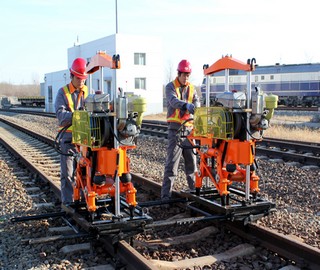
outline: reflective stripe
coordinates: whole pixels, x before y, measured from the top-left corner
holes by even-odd
[[[72,125],[65,131],[66,132],[72,132]],[[62,130],[64,127],[65,126],[59,126],[58,131]]]
[[[69,89],[67,85],[63,87],[63,89],[65,96],[67,100],[67,104],[68,108],[71,112],[74,112],[74,104],[72,98],[72,96]]]
[[[182,117],[180,115],[180,109],[176,109],[172,115],[167,118],[167,122],[174,122],[182,124],[185,121],[189,119],[191,114],[189,113],[184,113]],[[194,91],[194,86],[191,84],[190,83],[187,87],[189,88],[187,100],[188,103],[192,103],[193,99]],[[177,97],[180,97],[181,100],[183,100],[180,92],[180,88],[178,82],[178,80],[174,80],[173,82],[176,92]],[[187,126],[191,126],[193,125],[192,121],[190,121],[184,124]]]
[[[71,112],[74,112],[74,105],[72,97],[72,94],[71,94],[68,86],[67,85],[63,87],[63,90],[68,103],[68,107]],[[88,90],[87,86],[84,86],[82,90],[81,90],[79,94],[78,99],[80,99],[82,95],[81,95],[83,91],[84,100],[88,95]]]

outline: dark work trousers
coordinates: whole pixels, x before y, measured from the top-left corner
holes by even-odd
[[[183,156],[185,165],[185,171],[188,185],[190,190],[194,189],[194,180],[196,168],[196,156],[191,148],[191,144],[188,139],[184,138],[181,144],[182,147],[188,147],[191,149],[185,149],[178,146],[176,138],[177,130],[175,129],[168,129],[168,136],[167,155],[161,193],[161,199],[167,199],[171,198],[172,190],[174,182],[178,174],[178,170],[181,157],[181,155]]]
[[[60,155],[60,160],[61,168],[60,172],[61,174],[60,178],[61,184],[61,202],[64,204],[73,202],[73,189],[74,173],[76,164],[73,156]],[[62,139],[61,144],[61,151],[64,153],[75,153],[75,147],[74,145],[70,143],[71,139],[66,140]]]

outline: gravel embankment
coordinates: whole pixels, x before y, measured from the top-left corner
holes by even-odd
[[[288,234],[292,234],[302,238],[308,244],[320,248],[320,169],[304,169],[279,162],[273,162],[258,158],[259,174],[261,178],[260,186],[263,195],[276,203],[277,207],[277,212],[270,217],[262,219],[260,223],[278,230],[283,233]],[[138,141],[138,147],[130,153],[132,171],[151,178],[155,181],[161,183],[162,179],[166,154],[166,141],[161,139],[147,138],[140,138]],[[37,130],[47,136],[52,138],[56,137],[57,121],[54,119],[43,118],[36,116],[20,115],[13,118],[21,124]],[[186,188],[186,182],[184,179],[183,166],[181,163],[179,177],[174,186],[178,190]]]
[[[305,169],[278,162],[273,162],[258,158],[259,171],[258,172],[261,178],[260,186],[263,195],[277,204],[277,211],[270,216],[259,221],[260,224],[277,230],[282,233],[294,235],[298,237],[306,243],[320,249],[320,169]],[[164,165],[166,154],[166,141],[161,139],[147,138],[142,137],[138,141],[138,147],[130,153],[132,171],[136,173],[140,173],[149,178],[161,183],[163,175]],[[35,129],[40,133],[52,138],[56,136],[57,123],[55,119],[51,119],[34,116],[22,115],[18,115],[14,117],[9,115],[5,116],[1,115],[1,117],[13,119],[22,126],[26,126],[30,129]],[[183,165],[181,164],[179,172],[179,176],[174,187],[178,190],[186,188],[186,182],[184,178]],[[2,204],[13,195],[4,190],[6,186],[4,184],[0,194],[6,194],[2,200]],[[2,215],[9,214],[13,211],[6,207],[3,211]],[[16,186],[7,186],[11,190],[20,188]],[[59,266],[51,269],[69,269]],[[1,178],[1,182],[4,183],[6,176]],[[186,256],[177,252],[178,256]],[[24,201],[25,205],[29,205],[27,201]],[[15,205],[15,209],[20,206]],[[199,257],[203,254],[197,254]],[[1,167],[4,166],[1,162]]]
[[[77,244],[88,241],[87,239],[81,240],[76,239],[62,240],[32,244],[28,244],[29,239],[41,238],[48,235],[48,228],[66,226],[61,219],[46,219],[23,222],[11,223],[11,218],[15,217],[40,214],[40,210],[34,207],[35,202],[40,203],[55,203],[55,199],[48,185],[44,185],[40,187],[41,192],[35,197],[31,197],[32,193],[26,191],[26,187],[32,187],[28,183],[37,181],[34,176],[24,169],[14,157],[10,157],[2,146],[0,146],[0,204],[1,208],[0,217],[0,270],[11,270],[15,269],[22,270],[46,270],[87,269],[99,265],[104,265],[108,264],[108,260],[100,247],[93,245],[91,251],[85,249],[81,252],[73,253],[65,253],[61,251],[64,246]],[[46,210],[55,211],[51,208]]]

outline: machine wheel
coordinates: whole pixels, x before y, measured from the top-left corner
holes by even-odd
[[[259,193],[256,192],[252,193],[252,196],[253,200],[256,200],[258,196],[258,194]]]
[[[129,206],[130,216],[130,218],[133,218],[134,216],[134,211],[135,207],[131,206]]]
[[[95,220],[96,214],[95,212],[88,212],[88,217],[90,222],[93,222]]]
[[[229,194],[227,195],[222,195],[221,198],[221,205],[224,206],[229,205],[229,201],[230,197],[229,199]]]

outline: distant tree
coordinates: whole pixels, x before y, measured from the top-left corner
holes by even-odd
[[[166,73],[165,84],[166,84],[172,81],[175,77],[175,70],[171,61],[169,61],[168,64],[166,71]]]
[[[39,78],[39,74],[34,72],[33,74],[32,72],[32,81],[34,85],[39,85],[40,83]]]
[[[38,84],[16,85],[8,83],[2,83],[4,82],[0,83],[0,95],[3,96],[18,96],[16,97],[23,96],[40,96],[40,85]]]

